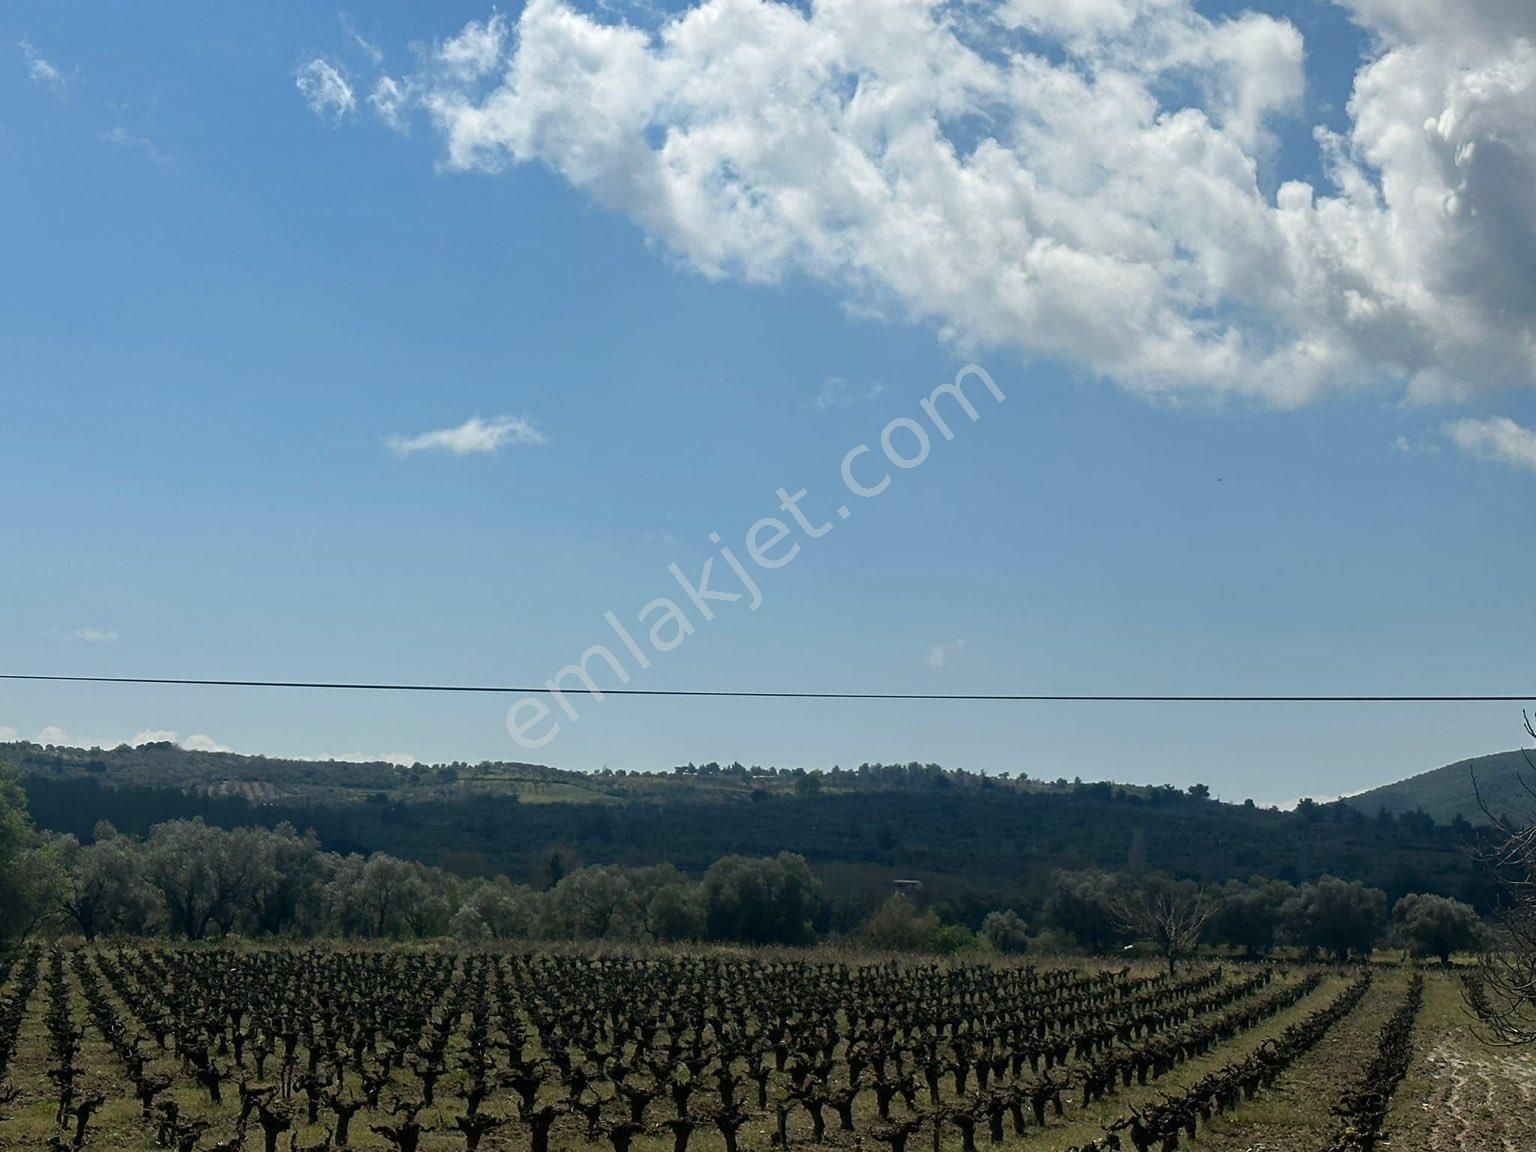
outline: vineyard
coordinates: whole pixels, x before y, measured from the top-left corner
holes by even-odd
[[[1205,1148],[1371,1149],[1390,1126],[1391,1099],[1413,1060],[1425,980],[1389,967],[1372,973],[1301,965],[1193,965],[1174,977],[1137,966],[853,962],[816,955],[471,953],[362,948],[158,948],[25,949],[0,963],[0,1148],[300,1152],[343,1147],[419,1152],[578,1149],[600,1152],[731,1152],[780,1148],[1107,1150]],[[1330,1090],[1295,1092],[1309,1075]],[[1451,995],[1449,978],[1433,977],[1435,995]]]

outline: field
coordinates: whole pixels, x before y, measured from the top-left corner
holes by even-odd
[[[1470,1024],[1452,974],[1379,965],[1370,970],[1300,965],[1190,964],[1172,978],[1147,965],[965,963],[857,960],[824,954],[499,952],[483,954],[396,948],[131,948],[28,949],[0,962],[1,1149],[303,1150],[337,1146],[418,1152],[568,1149],[713,1152],[787,1147],[1046,1150],[1181,1147],[1278,1152],[1377,1147],[1468,1150],[1536,1148],[1532,1111],[1536,1066],[1530,1056],[1486,1047]]]

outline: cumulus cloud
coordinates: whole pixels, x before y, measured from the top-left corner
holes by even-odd
[[[81,642],[96,644],[104,644],[116,642],[120,636],[116,630],[90,626],[84,626],[74,630],[70,635],[71,639]]]
[[[545,443],[544,435],[526,418],[506,416],[485,420],[475,415],[456,427],[436,430],[409,437],[395,436],[387,439],[386,444],[396,456],[402,457],[425,452],[441,452],[459,456],[497,452],[508,445],[537,445]]]
[[[355,109],[355,94],[349,82],[337,68],[325,59],[317,57],[300,67],[296,75],[296,87],[314,113],[323,119],[328,118],[339,121]]]
[[[19,731],[13,727],[5,725],[0,725],[0,742],[13,742],[19,740]]]
[[[62,727],[50,725],[43,728],[39,733],[35,742],[40,745],[71,746],[73,742],[68,734]]]
[[[231,749],[218,743],[205,734],[193,734],[182,740],[175,730],[159,729],[146,729],[136,734],[129,742],[134,747],[152,743],[167,743],[176,744],[188,751],[213,752],[230,752]]]
[[[850,306],[932,323],[954,343],[1059,357],[1142,392],[1248,395],[1286,406],[1345,389],[1391,385],[1415,400],[1441,399],[1536,377],[1536,70],[1536,6],[1525,0],[1340,0],[1376,43],[1356,75],[1344,133],[1314,132],[1327,179],[1265,188],[1259,174],[1273,162],[1272,126],[1303,111],[1305,43],[1295,25],[1264,14],[1209,18],[1190,0],[987,0],[816,0],[806,8],[761,0],[704,0],[651,28],[603,19],[561,0],[529,0],[514,24],[497,14],[436,45],[420,72],[391,91],[379,113],[398,121],[404,96],[440,133],[446,169],[496,171],[514,163],[540,162],[641,228],[702,275],[769,284],[800,275],[834,286]]]
[[[205,734],[191,734],[185,740],[181,741],[181,746],[188,751],[213,752],[227,753],[232,750],[228,747],[221,745]]]
[[[924,662],[929,669],[936,670],[946,667],[961,655],[965,647],[965,642],[961,640],[944,642],[935,642],[929,645],[924,657]]]
[[[24,57],[29,80],[49,88],[61,96],[69,85],[69,78],[57,65],[46,58],[26,39],[22,39],[18,45]]]
[[[1475,419],[1465,418],[1446,423],[1442,429],[1445,436],[1461,450],[1477,458],[1500,463],[1513,468],[1536,472],[1536,431],[1525,427],[1508,418]]]

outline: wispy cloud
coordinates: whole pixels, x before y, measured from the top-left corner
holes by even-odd
[[[427,452],[442,452],[458,456],[494,453],[510,445],[540,445],[546,442],[542,433],[526,418],[503,416],[487,420],[475,415],[456,427],[435,430],[412,436],[392,436],[385,442],[395,455],[401,457]]]
[[[70,638],[83,643],[104,644],[116,642],[120,636],[116,630],[90,626],[84,626],[76,629],[70,634]]]
[[[23,38],[18,45],[26,61],[28,79],[33,82],[44,85],[60,96],[66,91],[70,82],[70,77],[54,63],[42,55],[29,40]]]
[[[409,129],[406,114],[409,102],[409,93],[401,84],[388,75],[378,78],[369,97],[369,102],[380,119],[389,127],[398,132],[405,132]]]
[[[1519,470],[1536,471],[1536,432],[1506,417],[1483,419],[1466,418],[1448,422],[1442,426],[1442,433],[1461,450],[1479,459],[1497,462]]]
[[[300,67],[296,75],[296,87],[314,113],[321,118],[340,121],[354,110],[356,102],[353,89],[343,74],[324,58],[317,57]]]
[[[20,735],[17,729],[13,727],[4,725],[0,725],[0,742],[13,742],[18,740]]]
[[[1431,441],[1420,438],[1412,438],[1404,434],[1399,434],[1391,443],[1392,450],[1398,453],[1406,455],[1437,455],[1441,452],[1439,445]]]
[[[965,641],[961,640],[944,642],[935,642],[930,644],[925,654],[924,661],[928,668],[932,670],[938,670],[949,665],[961,655],[965,647]]]
[[[819,388],[808,400],[809,406],[816,411],[849,408],[878,399],[886,390],[885,385],[877,382],[867,385],[853,385],[843,376],[830,376],[824,380]]]
[[[101,139],[114,147],[127,151],[139,152],[157,163],[167,163],[169,158],[147,137],[130,132],[121,125],[117,125],[101,134]]]
[[[381,65],[384,59],[384,52],[378,45],[365,38],[346,15],[342,13],[340,20],[343,31],[364,54],[375,67]]]

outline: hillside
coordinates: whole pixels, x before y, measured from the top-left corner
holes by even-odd
[[[167,819],[199,817],[220,827],[290,824],[315,831],[324,846],[339,853],[384,851],[470,874],[503,873],[523,882],[542,883],[554,865],[670,863],[695,874],[723,855],[796,852],[810,860],[832,896],[864,897],[900,878],[916,878],[938,898],[998,907],[1034,905],[1054,868],[1162,869],[1208,883],[1261,875],[1302,882],[1329,872],[1392,892],[1439,891],[1485,905],[1491,895],[1468,857],[1466,827],[1457,829],[1414,814],[1376,819],[1343,804],[1309,805],[1295,812],[1219,803],[1200,790],[985,776],[914,763],[812,773],[709,764],[661,773],[574,773],[533,765],[413,765],[322,763],[188,752],[171,745],[85,750],[0,745],[0,761],[19,766],[35,819],[44,827],[88,839],[100,819],[134,836]]]
[[[1384,810],[1396,814],[1421,811],[1446,824],[1459,816],[1472,823],[1488,823],[1488,817],[1479,805],[1478,792],[1490,813],[1527,820],[1536,809],[1536,797],[1526,790],[1525,783],[1536,789],[1536,771],[1532,767],[1536,754],[1516,750],[1464,760],[1348,798],[1344,803],[1369,816]]]

